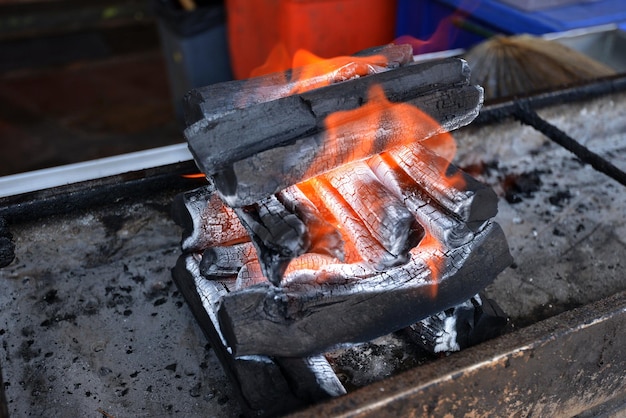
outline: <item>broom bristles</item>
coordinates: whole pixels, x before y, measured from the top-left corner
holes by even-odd
[[[470,50],[465,57],[472,69],[471,82],[484,87],[486,99],[525,95],[530,93],[612,75],[616,73],[613,69],[575,50],[557,42],[529,35],[504,36],[497,35],[479,44]]]

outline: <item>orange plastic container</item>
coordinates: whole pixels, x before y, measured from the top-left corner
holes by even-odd
[[[305,49],[323,58],[330,58],[342,55],[349,55],[363,49],[392,42],[394,38],[397,8],[397,0],[226,0],[229,48],[234,76],[238,79],[248,78],[253,70],[265,63],[271,51],[281,44],[291,56],[299,49]]]

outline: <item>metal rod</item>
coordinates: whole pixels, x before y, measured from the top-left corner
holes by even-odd
[[[514,116],[517,120],[538,130],[551,140],[560,145],[577,156],[583,162],[590,165],[598,171],[607,175],[626,187],[626,172],[617,167],[607,160],[581,144],[560,129],[541,118],[531,107],[527,101],[517,101]]]

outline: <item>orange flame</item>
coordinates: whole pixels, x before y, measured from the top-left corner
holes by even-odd
[[[257,77],[272,73],[278,76],[283,75],[283,83],[291,87],[289,94],[301,93],[353,78],[367,75],[381,70],[377,67],[385,67],[389,62],[384,55],[372,55],[363,57],[341,56],[328,59],[323,58],[303,49],[299,49],[292,55],[288,53],[284,44],[280,43],[273,48],[264,64],[252,71],[251,77]],[[292,73],[286,73],[289,69]]]
[[[325,119],[326,132],[321,152],[315,156],[307,172],[307,178],[312,178],[348,161],[359,161],[393,148],[411,147],[418,141],[426,148],[444,158],[440,159],[422,156],[422,161],[426,162],[432,170],[438,173],[443,184],[462,189],[464,181],[460,173],[448,174],[449,164],[441,161],[452,161],[456,152],[456,142],[449,133],[441,133],[441,127],[433,118],[415,106],[405,103],[392,102],[386,96],[382,86],[373,86],[369,91],[366,103],[354,110],[334,112]],[[374,73],[388,64],[385,55],[362,57],[338,57],[330,59],[323,59],[305,50],[299,49],[292,55],[284,43],[279,43],[273,49],[264,64],[252,71],[251,77],[257,77],[271,73],[278,77],[284,77],[283,82],[289,94],[301,93],[331,84]],[[431,298],[436,298],[438,291],[437,284],[445,267],[444,245],[427,231],[425,236],[413,251],[423,255],[422,259],[432,274]],[[418,53],[433,45],[448,45],[447,37],[454,31],[453,22],[465,14],[457,12],[442,21],[432,37],[425,41],[404,37],[398,38],[395,43],[413,45],[414,52]],[[304,256],[288,268],[292,269],[305,267],[321,269],[325,264],[338,262],[334,257]],[[351,243],[346,240],[346,263],[358,262],[349,256]],[[304,190],[315,190],[314,182],[309,180],[300,185]],[[337,219],[325,219],[332,224],[337,224]]]
[[[184,174],[180,176],[187,179],[197,179],[206,178],[206,175],[203,173],[192,173],[190,174]]]
[[[442,272],[445,266],[445,259],[442,257],[443,253],[443,247],[441,243],[428,232],[426,233],[419,245],[418,245],[417,250],[421,253],[426,255],[422,259],[426,266],[431,271],[432,285],[430,288],[430,295],[432,299],[436,299],[438,292],[438,283],[442,276]]]

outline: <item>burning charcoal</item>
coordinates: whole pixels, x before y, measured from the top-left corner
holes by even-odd
[[[374,174],[365,163],[353,163],[327,173],[325,177],[328,181],[360,218],[372,236],[384,249],[401,262],[408,262],[408,251],[417,245],[424,235],[424,231],[400,199],[391,194],[377,179]]]
[[[231,281],[206,280],[199,273],[198,260],[192,255],[182,255],[173,270],[174,281],[189,304],[193,313],[225,369],[226,373],[242,401],[243,406],[250,416],[276,416],[323,399],[344,394],[345,390],[333,372],[327,361],[322,356],[300,359],[284,359],[261,356],[234,357],[231,350],[224,340],[216,318],[217,308],[221,300],[230,291]],[[297,391],[293,390],[292,383],[295,378],[299,382]]]
[[[292,260],[285,272],[281,285],[288,285],[295,279],[289,276],[295,276],[296,280],[301,278],[307,279],[303,277],[302,270],[312,270],[314,271],[326,268],[327,266],[340,265],[344,264],[336,258],[325,255],[314,253],[306,253]]]
[[[8,224],[4,218],[0,217],[0,267],[4,267],[9,265],[13,261],[15,257],[15,245],[13,242],[13,237],[8,228]]]
[[[413,61],[412,48],[408,45],[386,45],[365,50],[356,55],[366,59],[357,60],[345,57],[325,62],[323,69],[316,74],[309,68],[290,70],[280,73],[274,73],[254,78],[213,84],[192,90],[187,95],[184,102],[186,122],[189,127],[204,118],[210,121],[235,110],[244,108],[271,101],[321,85],[326,85],[371,73],[369,66],[374,66],[381,70],[383,67],[394,68],[407,63]],[[303,74],[304,70],[311,74]],[[353,74],[346,74],[347,70]]]
[[[245,242],[250,240],[246,231],[232,209],[223,204],[212,185],[208,185],[198,189],[177,195],[172,205],[172,209],[174,221],[183,228],[182,251],[200,251],[213,246],[221,246]]]
[[[325,254],[340,260],[345,260],[344,243],[340,233],[333,225],[329,223],[315,206],[297,186],[292,186],[278,193],[278,198],[289,211],[296,214],[306,225],[310,241],[309,253]]]
[[[363,260],[352,240],[346,238],[347,236],[344,226],[335,218],[331,211],[327,208],[326,204],[321,197],[320,191],[313,186],[314,181],[308,181],[289,187],[299,189],[312,204],[313,204],[320,214],[322,218],[328,220],[340,235],[341,242],[343,243],[343,251],[341,261],[348,263],[353,263],[360,262]]]
[[[484,296],[476,295],[470,300],[424,319],[409,327],[406,332],[413,341],[431,353],[451,352],[460,350],[495,337],[501,334],[508,322],[508,318],[497,305],[494,301],[484,298]]]
[[[347,202],[340,192],[335,189],[327,178],[321,176],[309,180],[318,194],[325,206],[337,221],[341,223],[341,228],[344,232],[346,237],[345,241],[350,241],[360,256],[360,259],[364,261],[377,271],[381,271],[393,266],[408,262],[408,253],[400,254],[394,254],[385,249],[385,247],[373,237],[365,223]]]
[[[284,271],[291,260],[307,251],[310,246],[310,242],[305,224],[294,214],[288,211],[275,196],[271,196],[250,207],[236,209],[237,214],[248,231],[257,250],[258,258],[265,276],[275,285],[279,285]]]
[[[398,165],[418,184],[425,188],[425,192],[431,196],[448,211],[456,216],[473,229],[480,227],[486,220],[490,219],[496,215],[498,199],[494,191],[457,168],[446,160],[419,144],[415,143],[408,146],[398,148],[389,152]]]
[[[428,316],[464,302],[468,294],[476,294],[494,279],[512,261],[503,232],[497,224],[489,223],[468,244],[454,249],[421,244],[412,251],[409,263],[378,273],[359,266],[347,265],[344,273],[329,277],[328,269],[303,273],[312,276],[309,280],[294,280],[277,287],[258,285],[225,295],[219,308],[218,315],[222,332],[236,356],[259,354],[289,357],[300,357],[322,352],[343,343],[364,342],[406,327]],[[363,272],[364,276],[350,276],[357,267]],[[440,266],[432,266],[439,261]]]
[[[255,248],[251,242],[223,247],[212,247],[205,250],[202,254],[202,258],[199,264],[200,272],[204,278],[218,277],[236,277],[239,271],[249,260],[256,259],[256,255]]]
[[[238,272],[235,285],[234,290],[239,290],[258,284],[263,283],[267,283],[267,280],[264,275],[260,264],[257,258],[246,262],[244,266]]]
[[[469,69],[463,60],[452,59],[429,63],[416,64],[302,93],[281,92],[269,100],[261,100],[241,107],[225,106],[231,110],[220,114],[221,104],[211,104],[205,90],[197,91],[189,96],[190,113],[203,117],[185,130],[185,135],[198,165],[205,174],[213,176],[215,183],[223,198],[230,206],[245,206],[308,178],[351,161],[362,159],[409,140],[419,140],[466,125],[475,118],[482,103],[482,89],[468,85]],[[374,113],[368,117],[378,119],[384,129],[372,129],[371,125],[356,121],[349,112]],[[355,154],[364,135],[370,136],[373,131],[377,136],[368,149],[363,149]],[[400,120],[386,110],[390,107],[400,108],[407,117]],[[336,121],[329,140],[328,118],[332,116]],[[416,118],[407,113],[422,115]]]
[[[371,158],[368,163],[377,177],[387,189],[404,202],[407,208],[428,231],[430,235],[448,247],[453,248],[466,244],[474,237],[474,233],[462,222],[455,218],[448,216],[441,206],[428,195],[397,165],[395,160],[387,153],[382,154]]]
[[[248,156],[252,147],[245,148],[245,155],[240,153],[236,156],[222,156],[230,163],[220,168],[215,162],[199,163],[199,151],[193,154],[201,168],[211,174],[222,199],[231,206],[242,206],[250,204],[287,187],[345,164],[366,159],[371,156],[410,141],[419,141],[468,124],[477,114],[482,101],[482,90],[473,86],[462,86],[420,96],[400,104],[386,101],[380,95],[380,90],[375,88],[374,98],[361,107],[347,112],[338,112],[323,121],[332,128],[318,128],[317,132],[296,138],[272,148],[261,150]],[[363,146],[364,138],[369,138],[370,145]],[[228,147],[229,152],[239,152]],[[363,118],[368,119],[369,123],[363,123]]]

